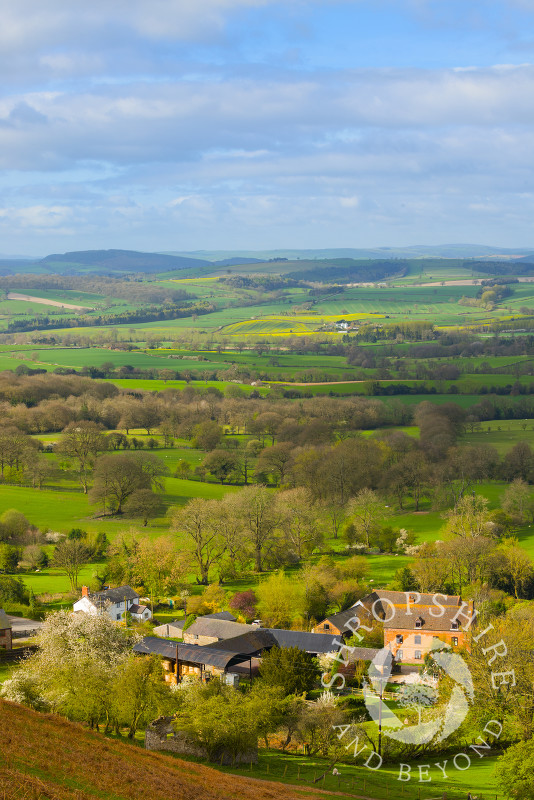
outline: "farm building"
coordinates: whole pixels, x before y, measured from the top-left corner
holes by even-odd
[[[176,638],[181,639],[183,635],[183,627],[185,623],[185,618],[180,620],[175,620],[169,623],[166,623],[158,626],[153,629],[153,633],[157,636],[165,638]]]
[[[191,624],[183,634],[183,641],[188,644],[207,645],[213,644],[221,640],[235,637],[253,630],[257,630],[257,626],[239,623],[227,619],[218,615],[211,615],[207,616],[199,617]]]
[[[183,629],[186,621],[185,619],[180,619],[169,623],[158,626],[153,629],[153,633],[158,636],[182,639],[184,633]],[[198,617],[194,624],[200,620],[221,620],[236,623],[236,617],[227,611],[223,611],[211,614]],[[218,636],[208,637],[211,641],[200,641],[195,638],[194,632],[189,638],[185,638],[186,642],[198,644],[208,644],[225,637]],[[189,628],[186,635],[189,634]],[[221,632],[217,629],[218,634]]]
[[[228,673],[245,672],[252,675],[253,663],[253,656],[207,646],[190,645],[168,641],[157,637],[146,636],[132,648],[136,654],[156,654],[161,656],[166,674],[166,681],[170,683],[176,683],[176,679],[181,680],[185,677],[197,677],[203,679],[223,676]]]
[[[335,635],[325,634],[317,634],[312,632],[296,631],[281,629],[262,629],[269,632],[273,636],[278,647],[295,647],[314,656],[331,653],[336,653],[340,650],[341,643]]]
[[[398,662],[416,663],[422,661],[427,653],[434,649],[437,640],[453,647],[462,647],[467,645],[466,631],[462,627],[473,613],[473,607],[465,605],[458,595],[426,594],[415,592],[401,592],[386,590],[376,590],[355,603],[351,608],[328,617],[314,628],[315,632],[331,631],[347,639],[360,625],[369,627],[378,621],[384,626],[384,647],[388,647]]]
[[[7,650],[12,650],[12,628],[11,623],[8,618],[3,609],[0,609],[0,649]]]

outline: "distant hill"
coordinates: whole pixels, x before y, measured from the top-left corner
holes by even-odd
[[[192,257],[217,262],[232,258],[242,258],[244,263],[252,263],[256,260],[267,261],[276,258],[285,258],[289,260],[314,260],[347,258],[380,260],[391,259],[436,258],[448,258],[463,259],[472,258],[483,259],[495,257],[516,257],[534,255],[534,248],[505,248],[472,244],[444,244],[446,245],[427,246],[358,248],[295,249],[215,251],[202,250],[198,251],[173,251],[168,254]]]
[[[110,249],[110,250],[78,251],[49,255],[37,262],[41,267],[45,267],[52,271],[86,271],[147,273],[164,272],[208,265],[210,261],[184,256],[165,255],[157,253],[146,253],[135,251]]]
[[[211,262],[213,265],[226,267],[237,266],[246,264],[259,263],[265,263],[260,259],[253,258],[235,257],[231,257],[219,261]]]
[[[53,800],[156,800],[233,800],[238,797],[242,800],[318,800],[322,795],[314,790],[303,792],[297,787],[227,775],[204,766],[165,755],[148,752],[135,745],[110,739],[51,714],[40,714],[21,706],[0,701],[0,793],[4,800],[23,800],[27,798],[47,798]]]

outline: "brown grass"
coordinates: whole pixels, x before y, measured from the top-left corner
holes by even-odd
[[[166,755],[147,752],[138,747],[109,739],[56,716],[39,714],[24,707],[0,701],[0,800],[128,800],[252,800],[299,800],[315,796],[315,792],[303,791],[291,786],[252,780],[224,774],[204,766],[185,761]]]

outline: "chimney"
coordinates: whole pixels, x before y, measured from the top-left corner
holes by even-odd
[[[82,586],[82,597],[88,597],[89,595],[89,590],[87,586],[83,585]]]

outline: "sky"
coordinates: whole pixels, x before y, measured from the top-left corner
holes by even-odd
[[[534,0],[150,0],[0,0],[0,253],[37,256],[72,250],[109,248],[166,251],[405,246],[468,242],[514,248],[534,245]]]

